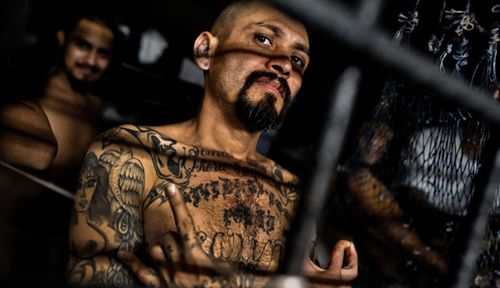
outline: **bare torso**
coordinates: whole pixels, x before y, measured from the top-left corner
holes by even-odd
[[[271,271],[276,269],[284,247],[284,231],[288,228],[295,206],[298,184],[296,177],[270,160],[260,163],[250,160],[238,160],[226,153],[180,143],[150,128],[129,125],[110,130],[98,137],[90,149],[83,166],[76,195],[74,216],[71,229],[72,249],[75,256],[72,271],[80,271],[78,267],[86,268],[88,263],[81,259],[92,257],[99,259],[117,249],[136,251],[159,244],[163,244],[165,235],[170,232],[178,232],[166,191],[166,186],[171,183],[177,184],[183,193],[183,197],[192,216],[199,244],[207,254],[245,269]],[[91,273],[86,273],[87,281],[95,281]],[[98,260],[107,262],[111,266],[120,264],[107,260]]]
[[[75,92],[65,83],[61,80],[59,75],[55,74],[49,80],[39,101],[50,123],[54,135],[58,144],[58,148],[56,156],[52,164],[52,168],[57,169],[78,168],[89,146],[97,134],[98,127],[101,117],[102,101],[97,97],[90,94],[82,94]]]
[[[139,136],[140,141],[147,147],[152,149],[150,167],[144,166],[145,170],[155,174],[154,183],[144,199],[143,210],[144,235],[149,246],[161,243],[165,233],[176,228],[169,203],[166,202],[165,188],[168,183],[178,184],[183,192],[185,202],[193,218],[199,243],[206,253],[216,258],[248,268],[270,271],[275,270],[284,247],[283,233],[288,227],[295,203],[297,180],[292,174],[270,161],[265,166],[250,160],[240,161],[225,153],[179,143],[151,129]]]

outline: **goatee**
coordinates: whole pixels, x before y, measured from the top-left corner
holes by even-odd
[[[251,132],[257,132],[264,131],[268,129],[275,129],[280,126],[285,114],[290,104],[291,100],[290,90],[285,79],[279,78],[277,74],[264,71],[253,71],[247,78],[243,87],[238,94],[236,104],[236,114],[238,118],[246,127]],[[263,99],[253,104],[250,100],[247,93],[250,87],[259,79],[264,77],[266,77],[271,81],[278,79],[281,85],[283,92],[283,107],[280,113],[277,112],[275,108],[276,99],[274,95],[270,93],[266,93]]]
[[[70,84],[73,89],[74,90],[80,93],[87,93],[91,92],[96,88],[97,84],[98,81],[96,81],[85,79],[78,79],[73,76],[73,74],[66,69],[64,69],[64,71]]]

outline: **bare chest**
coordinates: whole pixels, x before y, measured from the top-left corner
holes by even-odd
[[[254,177],[231,177],[226,175],[226,177],[219,176],[208,179],[199,179],[192,177],[189,186],[183,188],[184,199],[194,222],[198,242],[206,253],[218,259],[237,264],[247,268],[267,270],[275,270],[283,252],[284,244],[283,235],[289,224],[292,203],[288,201],[280,189]],[[160,188],[157,192],[156,198],[146,210],[144,214],[145,236],[149,243],[161,242],[163,233],[158,231],[176,231],[176,224],[169,203],[159,201],[162,193]]]
[[[70,166],[80,162],[88,147],[95,137],[97,133],[97,126],[101,119],[100,110],[100,105],[95,105],[90,101],[87,103],[75,103],[60,101],[62,99],[45,97],[40,102],[49,121],[53,132],[58,144],[58,150],[54,164],[61,166]]]

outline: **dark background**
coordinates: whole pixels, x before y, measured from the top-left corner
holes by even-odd
[[[200,32],[207,29],[220,11],[229,1],[215,1],[185,0],[181,1],[135,0],[114,1],[78,0],[65,1],[59,0],[9,0],[3,3],[4,22],[0,28],[0,56],[3,64],[0,68],[7,73],[7,81],[4,86],[11,92],[6,97],[17,97],[16,91],[26,85],[26,75],[36,75],[52,65],[56,56],[55,32],[70,14],[83,9],[96,9],[106,11],[116,16],[118,20],[129,28],[130,32],[126,45],[120,51],[121,61],[126,65],[119,65],[109,88],[104,95],[109,102],[117,106],[124,115],[123,121],[131,119],[142,124],[153,124],[173,122],[190,117],[195,113],[197,102],[201,94],[199,86],[178,79],[181,62],[186,58],[192,59],[192,43]],[[308,146],[313,143],[320,130],[327,98],[339,73],[348,65],[359,65],[364,72],[357,109],[363,112],[356,113],[355,123],[361,122],[377,99],[387,73],[384,66],[342,45],[340,41],[329,39],[323,32],[308,24],[311,40],[312,55],[310,66],[305,76],[303,87],[279,134],[279,142],[288,146]],[[420,22],[412,37],[413,48],[421,53],[425,53],[427,42],[432,32],[437,30],[442,1],[421,0],[419,6]],[[167,40],[169,45],[157,63],[145,65],[139,63],[137,58],[140,34],[150,28],[157,29]],[[397,19],[399,12],[412,8],[417,0],[407,1],[385,0],[377,25],[382,30],[392,35],[399,26]],[[486,28],[495,18],[488,10],[499,0],[471,0],[471,10],[475,13],[480,24]],[[477,33],[470,33],[471,45],[469,66],[471,70],[483,51],[486,41]],[[448,6],[458,10],[465,9],[466,0],[447,0]],[[346,5],[356,9],[358,1],[344,1]],[[120,122],[121,118],[112,120],[116,122]]]
[[[106,104],[119,112],[119,117],[106,117],[106,126],[112,126],[126,122],[142,124],[156,124],[176,122],[194,116],[202,92],[201,87],[178,77],[182,61],[191,58],[193,41],[200,32],[209,29],[212,22],[220,11],[229,1],[184,0],[180,1],[139,0],[87,1],[68,0],[5,0],[0,3],[0,103],[20,96],[25,89],[41,78],[54,62],[57,55],[55,33],[68,16],[81,9],[101,9],[115,15],[130,31],[127,43],[120,52],[120,62],[103,94]],[[384,66],[348,47],[344,47],[340,41],[327,37],[324,32],[308,24],[312,52],[310,66],[304,78],[303,87],[279,132],[266,135],[264,149],[269,152],[271,158],[303,177],[307,174],[316,141],[321,129],[329,95],[339,75],[347,65],[357,65],[362,68],[363,76],[353,121],[350,128],[344,155],[349,153],[360,125],[369,117],[371,109],[377,100],[385,80],[389,73]],[[23,204],[23,199],[40,197],[37,195],[22,195],[22,188],[13,181],[15,174],[2,170],[0,174],[0,181],[11,183],[15,188],[0,192],[0,210],[15,212],[0,214],[8,228],[1,230],[0,249],[0,280],[7,286],[52,286],[61,284],[63,264],[66,251],[65,240],[67,213],[70,201],[58,195],[45,196],[35,207]],[[423,53],[432,32],[436,30],[442,2],[433,0],[420,0],[420,24],[413,34],[412,45],[417,52]],[[137,56],[141,32],[151,28],[158,30],[167,40],[169,45],[157,63],[145,65],[139,63]],[[400,11],[414,7],[415,1],[387,0],[384,5],[377,26],[390,35],[399,28],[397,17]],[[479,22],[486,27],[496,19],[488,10],[500,0],[473,0],[470,9],[475,12]],[[466,71],[467,78],[483,52],[487,42],[479,33],[470,33],[471,47],[469,65]],[[448,1],[448,6],[460,10],[465,9],[465,0]],[[32,241],[21,246],[12,244],[19,235]],[[357,7],[357,1],[344,1],[347,6]],[[28,220],[34,217],[38,218],[38,227]],[[47,244],[37,239],[49,239]],[[60,249],[54,249],[54,243],[58,243]],[[37,249],[27,249],[32,245]]]

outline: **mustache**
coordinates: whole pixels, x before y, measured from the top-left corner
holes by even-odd
[[[75,67],[76,66],[83,69],[87,69],[94,73],[96,73],[100,71],[99,67],[98,67],[95,65],[89,65],[82,63],[75,63]]]
[[[291,92],[286,80],[284,78],[280,77],[275,73],[266,71],[253,71],[247,78],[244,86],[243,91],[246,90],[252,85],[259,79],[263,77],[265,77],[271,80],[278,80],[282,89],[283,89],[285,103],[288,103],[291,99]]]

